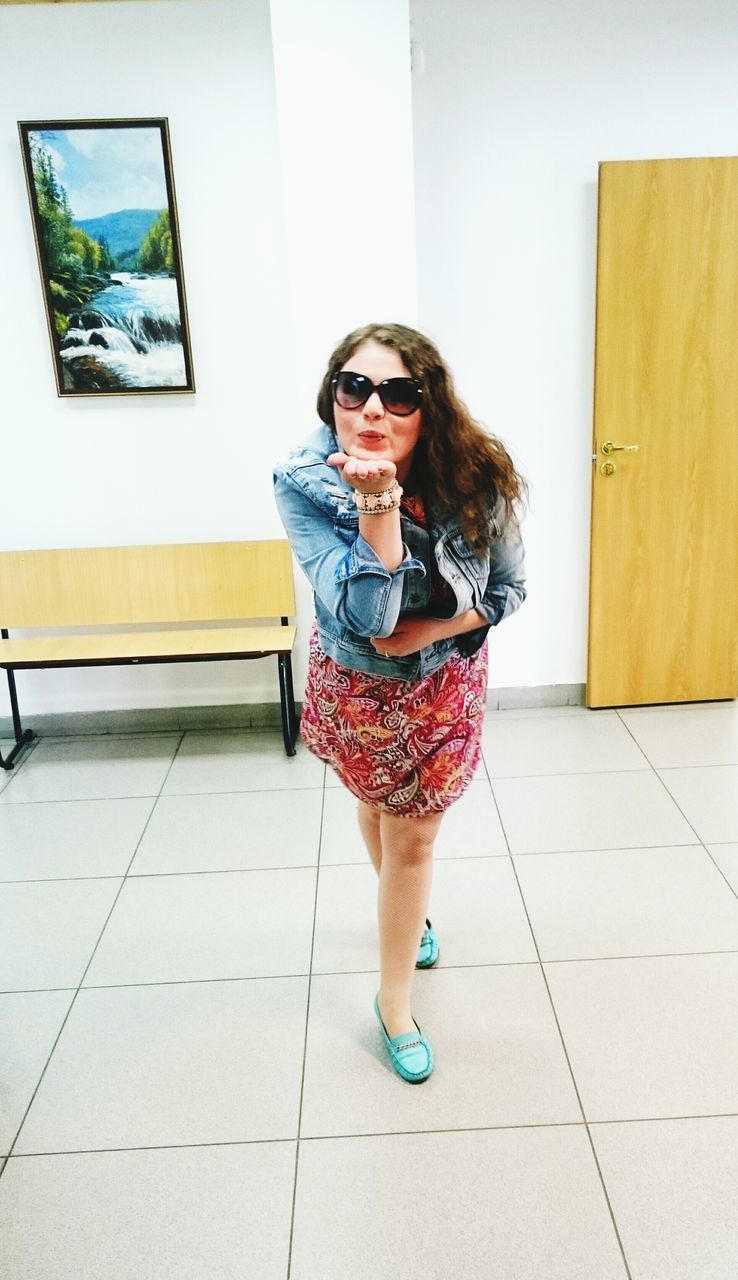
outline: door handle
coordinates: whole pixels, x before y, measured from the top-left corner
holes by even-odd
[[[618,445],[608,440],[602,444],[602,453],[608,455],[616,451],[629,451],[636,452],[640,449],[638,444],[628,445]]]

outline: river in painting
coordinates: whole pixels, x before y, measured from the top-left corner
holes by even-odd
[[[108,286],[93,294],[81,309],[70,316],[69,328],[59,343],[65,388],[73,391],[106,390],[110,391],[155,388],[186,388],[187,381],[176,279],[168,276],[148,276],[141,273],[113,272]]]

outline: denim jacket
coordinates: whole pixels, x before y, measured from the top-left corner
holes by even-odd
[[[427,531],[401,513],[404,559],[394,571],[388,570],[359,531],[353,488],[325,458],[339,447],[332,429],[323,425],[274,470],[275,497],[293,552],[314,588],[317,631],[322,649],[338,663],[351,669],[405,680],[418,679],[438,669],[455,650],[467,656],[479,649],[489,629],[514,612],[525,598],[522,543],[517,528],[504,525],[504,504],[497,500],[492,511],[492,541],[487,553],[470,550],[456,522],[429,510]],[[370,644],[370,637],[390,636],[401,614],[416,613],[430,617],[428,610],[431,583],[430,557],[434,555],[440,576],[451,586],[455,602],[445,617],[456,617],[475,607],[488,624],[458,636],[437,640],[422,650],[402,657],[385,657]]]

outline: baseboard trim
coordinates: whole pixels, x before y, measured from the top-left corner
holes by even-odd
[[[489,688],[487,695],[487,707],[492,710],[517,710],[560,707],[584,707],[586,686],[583,682],[574,684],[546,685],[529,687]]]
[[[171,708],[147,708],[124,710],[104,710],[93,712],[70,712],[23,715],[23,728],[31,728],[40,737],[71,736],[91,734],[121,734],[143,732],[179,732],[196,729],[239,728],[253,729],[281,727],[280,703],[273,703]],[[0,718],[0,738],[13,739],[13,726],[11,717]]]
[[[111,711],[51,713],[23,716],[23,728],[31,728],[39,737],[47,737],[148,732],[180,732],[199,729],[278,729],[281,725],[280,704],[264,703],[172,708],[148,708]],[[584,705],[584,684],[570,684],[488,690],[487,706],[491,710],[514,710]],[[0,717],[0,739],[14,738],[12,717]]]

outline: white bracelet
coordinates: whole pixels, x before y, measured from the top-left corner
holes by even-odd
[[[356,490],[354,494],[354,500],[359,513],[367,515],[382,514],[399,508],[402,496],[403,490],[396,480],[389,487],[382,491],[366,493]]]

